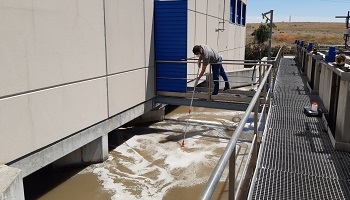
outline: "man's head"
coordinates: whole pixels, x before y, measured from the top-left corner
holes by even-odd
[[[201,52],[201,46],[200,45],[196,45],[192,48],[194,49],[192,50],[195,55],[199,55]]]

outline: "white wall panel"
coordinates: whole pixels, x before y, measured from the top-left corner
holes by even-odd
[[[229,34],[229,27],[226,27],[224,31],[219,31],[218,34],[218,50],[221,52],[227,52],[227,50],[229,46],[228,42]]]
[[[229,48],[228,57],[230,59],[234,59],[234,55],[235,33],[235,28],[236,26],[232,24],[228,23],[227,24],[227,28],[229,37],[228,38],[228,50]]]
[[[187,34],[187,50],[188,48],[187,54],[187,58],[193,57],[194,55],[192,51],[193,46],[195,45],[195,34],[196,28],[195,30],[196,25],[195,16],[196,15],[195,12],[191,11],[188,11],[188,17]]]
[[[75,1],[65,0],[58,1],[48,0],[38,0],[36,1],[0,1],[0,7],[2,7],[0,14],[0,45],[0,87],[0,96],[12,94],[79,80],[85,79],[102,75],[105,73],[104,39],[103,16],[103,2],[98,0]]]
[[[112,116],[130,108],[145,101],[146,92],[145,91],[145,69],[140,69],[138,70],[132,71],[111,76],[108,79],[108,84],[109,104],[110,116]]]
[[[144,12],[143,1],[135,0],[106,0],[106,19],[107,51],[108,73],[110,74],[134,69],[144,67],[145,63],[145,50],[144,35],[145,31],[144,20]]]
[[[8,133],[0,135],[0,152],[8,152],[0,157],[0,163],[4,164],[26,154],[36,150],[72,134],[89,126],[107,118],[107,105],[106,82],[105,78],[98,79],[69,85],[28,94],[0,100],[0,125],[2,133]]]
[[[207,8],[208,0],[196,0],[196,11],[199,12],[206,14],[207,14]]]
[[[188,9],[191,10],[195,11],[196,7],[196,0],[188,0]]]
[[[208,9],[207,14],[211,16],[218,17],[219,17],[219,1],[217,1],[209,0],[208,3]],[[221,14],[220,19],[222,16]]]
[[[31,111],[28,105],[29,103],[29,97],[24,95],[19,97],[0,100],[0,125],[2,134],[0,136],[0,148],[1,152],[7,152],[1,154],[0,159],[0,164],[4,164],[17,158],[34,150],[35,149],[34,140],[34,128],[31,117]]]
[[[218,32],[215,30],[218,29],[218,24],[219,20],[217,18],[209,17],[207,19],[207,25],[208,23],[207,30],[207,45],[211,46],[213,49],[218,50]]]
[[[207,24],[206,20],[207,16],[202,14],[196,13],[196,23],[195,27],[196,29],[195,33],[196,35],[195,40],[195,44],[206,44],[207,40],[207,35],[206,24]]]
[[[230,18],[230,4],[231,0],[224,0],[225,5],[224,3],[225,10],[224,17],[225,21],[229,22]],[[221,16],[221,15],[219,12],[220,16]]]
[[[241,33],[240,26],[236,26],[235,31],[235,46],[234,55],[235,59],[240,59],[240,58],[241,54],[240,56],[241,40],[242,40],[241,37]]]
[[[243,48],[241,48],[241,59],[244,59],[245,57],[245,50],[246,40],[244,39],[245,40],[241,40],[241,47],[245,47]],[[246,28],[242,26],[241,29],[241,37],[244,37],[245,39],[246,35]]]

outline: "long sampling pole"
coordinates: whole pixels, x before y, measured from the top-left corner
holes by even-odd
[[[184,148],[186,135],[187,133],[188,128],[188,124],[190,117],[190,115],[192,111],[192,105],[195,91],[196,87],[197,84],[199,80],[198,81],[198,77],[200,68],[199,66],[197,72],[196,77],[196,81],[194,82],[194,86],[191,99],[188,113],[186,123],[184,135],[181,145],[182,148]]]

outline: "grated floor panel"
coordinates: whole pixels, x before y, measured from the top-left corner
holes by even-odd
[[[311,106],[311,102],[316,101],[323,112],[328,113],[318,95],[311,95],[307,85],[307,78],[301,74],[295,63],[294,59],[290,58],[282,58],[275,85],[274,94],[271,104],[270,113],[266,131],[261,144],[259,159],[252,184],[250,199],[350,199],[350,153],[335,151],[327,132],[327,127],[322,118],[305,116],[303,108],[306,106]]]
[[[255,187],[253,192],[255,197],[254,199],[303,199],[307,200],[314,199],[320,200],[322,199],[326,200],[335,199],[349,199],[349,189],[350,187],[349,182],[337,179],[325,178],[294,173],[283,171],[279,171],[259,168],[257,174],[260,178],[257,182],[257,187]]]

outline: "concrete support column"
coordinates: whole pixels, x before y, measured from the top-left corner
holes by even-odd
[[[67,166],[82,165],[94,163],[102,162],[108,158],[108,135],[104,135],[87,144],[80,148],[65,156],[58,160],[53,163],[53,166],[57,168],[60,167]]]
[[[24,194],[23,180],[20,169],[15,168],[4,165],[0,165],[0,200],[23,200],[25,199]]]
[[[95,163],[102,162],[108,158],[108,135],[105,135],[89,143],[81,148],[82,156],[82,162],[85,163]]]

